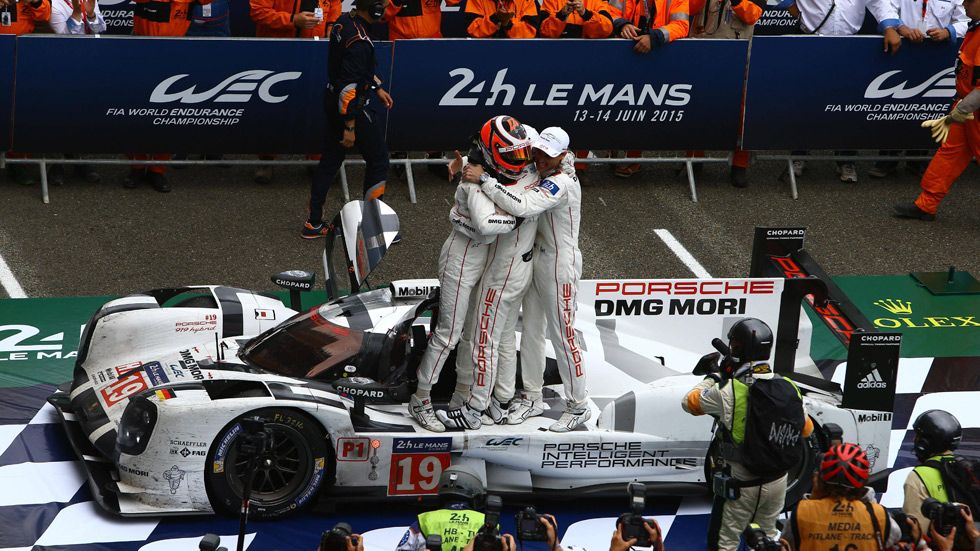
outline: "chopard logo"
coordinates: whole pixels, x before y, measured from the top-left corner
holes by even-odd
[[[190,74],[180,74],[169,77],[158,84],[151,93],[149,102],[154,103],[168,103],[177,102],[185,104],[197,104],[212,100],[216,103],[246,103],[250,101],[254,92],[262,102],[274,104],[284,102],[289,95],[274,95],[271,90],[276,84],[297,79],[302,76],[302,72],[290,71],[278,73],[266,70],[246,70],[228,77],[213,88],[197,93],[197,84],[192,85],[180,91],[170,91],[173,86]]]
[[[951,67],[942,70],[933,75],[920,84],[907,88],[908,80],[900,80],[901,76],[891,79],[903,71],[894,70],[883,73],[870,82],[863,95],[867,99],[879,99],[883,98],[906,99],[918,96],[924,97],[947,98],[952,97],[955,92],[955,70]],[[898,81],[892,85],[886,85],[889,80]]]

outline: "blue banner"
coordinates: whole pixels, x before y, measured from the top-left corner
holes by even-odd
[[[821,149],[927,149],[935,147],[927,131],[920,128],[922,120],[940,117],[948,112],[955,90],[954,66],[957,43],[915,45],[905,41],[896,56],[883,53],[882,37],[761,37],[753,39],[748,81],[743,147],[750,150]]]
[[[10,149],[11,142],[13,101],[14,73],[14,67],[16,44],[16,37],[12,35],[0,35],[0,151],[6,151]]]
[[[98,40],[51,36],[29,36],[18,38],[15,118],[26,123],[15,126],[14,141],[19,152],[100,153],[145,152],[200,153],[299,153],[319,151],[323,122],[323,92],[326,79],[326,41],[303,40],[202,40],[126,37],[104,37]],[[49,107],[63,103],[65,98],[85,98],[86,109],[72,111],[72,124],[66,126],[64,114]],[[99,59],[99,70],[95,74],[87,64],[67,64],[52,72],[50,59]]]
[[[748,41],[726,40],[686,40],[672,43],[644,56],[633,52],[630,40],[522,40],[488,41],[443,39],[398,41],[391,90],[395,105],[390,114],[388,141],[392,150],[432,150],[458,148],[492,115],[509,114],[540,129],[557,124],[570,132],[573,148],[610,148],[654,150],[703,149],[732,149],[736,140]]]

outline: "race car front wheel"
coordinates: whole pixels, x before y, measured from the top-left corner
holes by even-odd
[[[239,512],[250,465],[254,465],[252,482],[250,515],[254,518],[273,518],[297,511],[313,502],[323,481],[330,478],[329,470],[333,464],[330,448],[322,429],[314,419],[299,411],[281,408],[265,408],[243,415],[225,427],[211,446],[206,469],[206,483],[210,500],[215,510],[235,515]],[[262,420],[264,436],[250,436],[243,419],[256,417]]]

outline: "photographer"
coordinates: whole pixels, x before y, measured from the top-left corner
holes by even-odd
[[[973,523],[971,508],[977,508],[972,493],[975,476],[972,472],[973,465],[954,456],[953,452],[959,445],[962,435],[961,423],[951,414],[942,410],[929,410],[919,415],[913,424],[914,435],[913,450],[920,463],[908,476],[904,485],[905,498],[903,508],[905,514],[918,520],[924,533],[933,533],[931,526],[934,519],[943,516],[956,523],[959,528],[955,549],[973,549],[980,533]],[[954,502],[960,502],[959,511],[942,505],[948,505]],[[948,532],[943,526],[939,532]]]
[[[866,453],[858,446],[849,442],[831,447],[823,456],[818,469],[813,475],[813,493],[796,504],[782,536],[792,550],[825,550],[837,543],[840,547],[855,551],[876,551],[894,546],[902,536],[902,531],[897,523],[882,506],[869,499],[865,487],[869,474],[870,466]],[[913,531],[912,541],[919,541],[918,531]]]
[[[323,532],[317,551],[364,551],[364,544],[362,536],[353,532],[352,528],[348,523],[339,522],[331,530]]]
[[[485,524],[485,514],[476,510],[482,506],[485,494],[485,489],[479,476],[463,464],[446,469],[440,477],[438,494],[441,504],[440,509],[419,514],[416,522],[412,524],[403,536],[397,547],[397,551],[424,551],[427,536],[435,534],[442,536],[442,551],[459,551],[471,542]]]
[[[742,530],[753,521],[771,536],[776,534],[775,520],[784,507],[788,470],[802,461],[801,438],[807,438],[813,430],[812,422],[806,414],[798,387],[786,378],[774,376],[768,363],[773,341],[771,329],[759,319],[745,318],[734,324],[728,332],[728,346],[716,338],[712,343],[719,352],[704,356],[693,371],[707,376],[682,399],[682,409],[693,415],[712,415],[717,421],[716,441],[712,447],[718,451],[710,459],[713,463],[712,487],[715,495],[708,535],[708,549],[736,550]],[[720,365],[721,352],[726,355]],[[783,436],[771,439],[772,434]]]

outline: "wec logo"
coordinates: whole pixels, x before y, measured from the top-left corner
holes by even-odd
[[[170,89],[189,74],[182,74],[171,76],[159,83],[151,93],[149,101],[153,103],[168,103],[177,102],[185,104],[197,104],[212,100],[217,103],[248,103],[255,93],[262,102],[273,104],[280,103],[288,99],[288,95],[273,95],[271,88],[277,84],[302,77],[302,72],[293,71],[277,73],[266,70],[246,70],[230,76],[209,90],[197,92],[197,84],[176,92]]]
[[[953,96],[955,92],[955,74],[953,67],[942,70],[933,75],[920,84],[908,88],[908,79],[899,81],[900,77],[893,79],[896,75],[900,75],[901,70],[894,70],[886,72],[876,77],[867,87],[864,94],[865,99],[881,99],[885,98],[906,99],[920,96],[926,98],[930,97],[939,98],[948,98]],[[897,83],[891,85],[887,83],[891,80]]]

